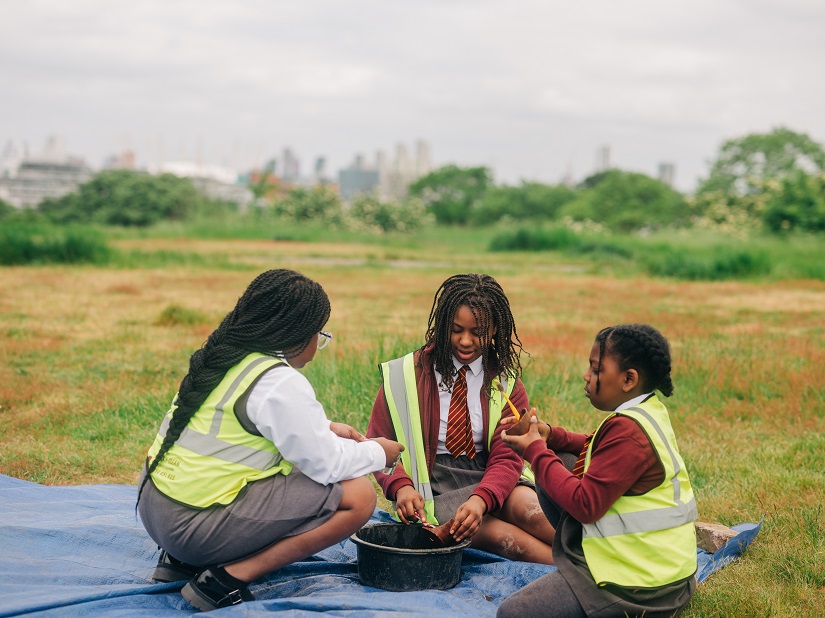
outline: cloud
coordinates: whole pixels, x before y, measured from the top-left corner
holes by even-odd
[[[611,143],[617,165],[653,174],[660,159],[675,160],[680,185],[688,190],[723,139],[783,124],[822,140],[825,136],[825,85],[816,72],[825,52],[825,7],[815,0],[665,3],[648,0],[595,0],[585,3],[493,0],[401,3],[362,0],[346,3],[313,0],[297,3],[142,0],[131,4],[86,0],[6,3],[0,27],[0,81],[4,86],[4,113],[0,118],[0,139],[42,140],[49,132],[63,134],[70,148],[97,162],[128,140],[145,161],[150,143],[206,143],[215,157],[236,158],[238,165],[253,165],[289,144],[305,158],[326,154],[333,168],[347,164],[357,151],[390,150],[396,142],[428,139],[437,162],[496,165],[498,177],[514,181],[525,176],[556,182],[572,164],[580,176],[591,170],[598,145]]]

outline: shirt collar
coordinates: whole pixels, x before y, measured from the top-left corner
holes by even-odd
[[[643,402],[646,398],[650,397],[653,393],[646,393],[632,399],[621,404],[616,408],[616,412],[633,407]]]
[[[474,376],[479,376],[483,369],[483,360],[481,356],[474,361],[468,365],[468,369],[472,374]],[[453,355],[453,363],[457,371],[461,369],[464,364],[460,362]]]

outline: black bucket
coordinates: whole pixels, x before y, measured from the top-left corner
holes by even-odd
[[[431,589],[449,589],[459,583],[463,549],[470,545],[470,540],[466,539],[460,543],[449,547],[433,547],[433,540],[418,524],[380,523],[363,527],[349,538],[357,545],[358,576],[361,582],[366,585],[390,591],[409,591]]]

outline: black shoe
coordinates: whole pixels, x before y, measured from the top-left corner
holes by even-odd
[[[162,550],[152,577],[155,581],[166,582],[171,582],[191,579],[198,574],[199,568],[195,566],[187,564],[176,559],[164,550]]]
[[[210,611],[220,608],[239,604],[245,601],[252,601],[256,599],[249,590],[246,583],[236,579],[227,573],[223,568],[214,566],[202,570],[185,585],[181,591],[183,598],[195,607],[203,611]]]

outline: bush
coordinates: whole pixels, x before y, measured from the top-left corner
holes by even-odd
[[[276,200],[272,206],[272,212],[277,217],[300,222],[312,221],[325,223],[335,226],[340,226],[343,221],[343,203],[340,197],[331,190],[325,187],[306,188],[299,187],[290,190],[286,196]]]
[[[505,185],[488,189],[481,199],[480,204],[472,213],[472,222],[477,225],[489,225],[505,219],[519,221],[532,220],[537,221],[542,220],[546,221],[557,219],[561,208],[576,197],[576,191],[564,185],[551,186],[533,182],[523,182],[521,186],[515,187]]]
[[[208,323],[205,315],[199,311],[185,308],[175,304],[171,304],[164,309],[154,323],[155,325],[166,326],[184,325],[193,326],[204,325]]]
[[[1,199],[0,200],[0,221],[14,214],[17,210],[15,207]]]
[[[103,234],[93,229],[74,226],[59,228],[48,225],[39,225],[17,223],[0,225],[0,265],[19,265],[37,263],[61,263],[72,264],[81,263],[104,264],[111,260],[112,253],[106,244]]]
[[[520,228],[512,232],[506,232],[496,235],[490,243],[489,250],[494,251],[558,251],[569,250],[575,247],[580,247],[582,243],[580,236],[565,227],[553,227],[555,228],[542,229]]]
[[[610,229],[623,232],[686,225],[689,221],[689,209],[684,196],[657,180],[642,174],[617,170],[610,170],[590,177],[583,182],[580,187],[581,193],[574,199],[562,206],[560,214],[578,220],[590,220],[601,224]]]
[[[347,225],[349,229],[381,233],[390,232],[408,232],[433,225],[435,220],[433,215],[426,211],[423,202],[413,198],[402,201],[392,200],[381,200],[376,197],[367,195],[358,195],[353,200],[347,219]]]
[[[149,226],[161,220],[184,220],[197,210],[199,202],[207,199],[200,195],[189,180],[169,174],[154,176],[145,173],[126,170],[105,170],[80,186],[77,191],[57,199],[46,199],[37,207],[53,223],[97,223],[107,225],[134,226]]]
[[[809,232],[825,232],[825,174],[813,176],[802,172],[798,172],[792,176],[784,179],[781,184],[781,189],[772,193],[768,198],[763,218],[766,228],[774,232],[802,231]]]
[[[741,249],[732,249],[725,246],[710,247],[701,253],[697,251],[688,253],[668,247],[647,254],[645,260],[648,272],[653,275],[688,280],[706,280],[713,281],[748,278],[769,275],[772,269],[771,263],[766,253],[757,250]]]
[[[492,240],[489,247],[491,251],[559,251],[569,255],[586,256],[593,258],[632,258],[634,254],[632,248],[632,241],[625,241],[602,234],[583,234],[564,226],[559,226],[548,228],[521,228],[512,232],[508,232],[497,235]]]

